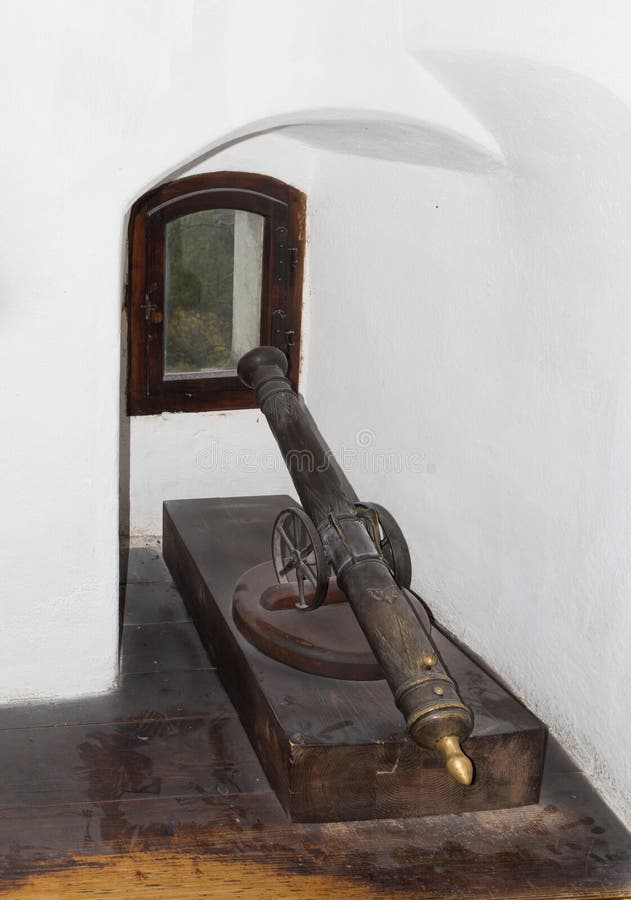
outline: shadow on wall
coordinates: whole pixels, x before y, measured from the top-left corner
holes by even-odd
[[[367,118],[333,121],[318,121],[282,126],[279,130],[291,137],[317,149],[393,162],[475,173],[495,171],[503,166],[502,160],[492,155],[485,149],[461,138],[458,134],[421,122],[417,123],[398,120],[380,120]]]
[[[185,176],[193,169],[237,145],[267,134],[279,133],[299,141],[315,149],[420,166],[430,166],[467,172],[492,172],[504,165],[502,157],[462,134],[431,122],[392,115],[381,110],[320,110],[302,111],[280,117],[274,124],[265,127],[260,123],[253,123],[234,137],[227,138],[214,148],[171,172],[164,180],[171,180]],[[219,159],[217,169],[221,168]]]
[[[513,369],[500,389],[512,392],[512,442],[503,449],[514,462],[521,489],[545,511],[556,509],[565,526],[557,535],[556,556],[572,562],[573,589],[585,604],[585,624],[596,625],[602,614],[591,598],[608,571],[628,571],[628,543],[631,538],[628,510],[631,499],[631,456],[623,449],[631,444],[631,359],[628,350],[631,327],[631,270],[628,265],[631,239],[631,110],[610,91],[590,80],[561,69],[487,55],[423,53],[422,62],[467,103],[498,140],[505,153],[512,183],[505,198],[513,225],[511,259],[515,290],[503,298],[502,311]],[[592,526],[598,521],[605,525],[599,531]]]

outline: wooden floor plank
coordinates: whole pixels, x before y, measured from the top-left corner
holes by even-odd
[[[200,669],[124,675],[119,688],[109,693],[70,701],[5,707],[0,710],[0,731],[17,728],[86,724],[100,724],[151,719],[207,717],[210,713],[216,717],[235,717],[236,713],[214,669]]]
[[[173,586],[173,581],[162,557],[161,551],[157,548],[150,547],[130,548],[127,557],[127,571],[125,579],[127,583],[163,583]]]
[[[117,877],[128,890],[135,885],[128,872],[120,877],[115,858],[134,854],[134,861],[156,888],[171,887],[173,898],[188,897],[191,884],[208,887],[191,876],[193,863],[209,874],[215,872],[214,863],[256,866],[259,888],[273,883],[277,897],[312,897],[309,878],[333,878],[330,897],[351,897],[361,884],[369,896],[416,898],[422,900],[549,898],[628,897],[631,871],[628,837],[604,803],[594,803],[593,791],[580,773],[567,773],[546,786],[542,804],[510,810],[403,820],[388,820],[301,826],[284,821],[272,795],[245,794],[224,798],[192,797],[93,804],[49,810],[13,810],[2,815],[12,841],[3,878],[14,885],[31,872],[43,847],[60,869],[68,865],[76,879],[77,867],[98,857],[100,879],[93,879],[91,890],[109,886]],[[182,893],[168,878],[167,860],[188,864],[189,869],[178,868],[185,883]],[[237,874],[236,885],[254,891],[254,887]],[[90,884],[89,870],[85,867],[80,884]],[[226,883],[225,892],[213,896],[232,896]]]
[[[124,625],[122,638],[121,661],[121,673],[132,674],[211,668],[213,664],[202,644],[196,629],[191,621],[164,624]]]
[[[0,811],[0,854],[9,854],[12,847],[14,858],[18,847],[23,862],[46,847],[48,853],[75,855],[84,851],[97,855],[118,854],[137,850],[156,851],[163,845],[165,837],[169,840],[186,832],[191,841],[197,833],[200,846],[217,838],[225,845],[226,835],[260,831],[262,821],[266,826],[286,825],[286,817],[273,792],[268,788],[260,792],[147,798],[56,805],[45,807],[19,807]],[[37,837],[37,851],[33,844],[33,837]]]
[[[557,774],[562,774],[576,772],[580,772],[580,768],[570,755],[566,753],[557,740],[549,735],[547,744],[544,774],[544,784],[550,784],[552,778]]]
[[[190,796],[213,796],[267,789],[268,785],[257,759],[238,720],[234,718],[205,718],[183,719],[158,718],[144,721],[109,725],[84,725],[44,728],[17,729],[4,732],[0,744],[0,808],[108,801],[141,797]]]
[[[361,882],[356,884],[347,876],[343,881],[329,874],[314,876],[301,872],[275,871],[265,863],[254,864],[234,859],[186,857],[162,853],[148,857],[144,854],[131,854],[113,859],[94,858],[88,863],[75,862],[71,869],[36,876],[26,875],[25,883],[11,893],[11,897],[21,900],[47,900],[54,897],[65,900],[106,900],[119,900],[142,897],[161,898],[165,900],[245,900],[281,900],[285,898],[303,898],[307,900],[331,900],[342,896],[348,900],[363,900],[374,897],[392,896]]]
[[[126,625],[138,625],[190,621],[190,616],[179,593],[175,587],[164,583],[152,583],[148,584],[134,583],[126,584],[124,607],[124,619]]]

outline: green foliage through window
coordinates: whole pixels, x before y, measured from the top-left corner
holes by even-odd
[[[183,216],[168,223],[166,231],[165,354],[165,373],[179,373],[231,368],[236,364],[231,357],[233,321],[234,271],[234,210],[210,209]]]

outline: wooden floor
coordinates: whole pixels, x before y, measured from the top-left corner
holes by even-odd
[[[342,824],[296,825],[287,822],[199,640],[160,556],[151,550],[132,550],[128,574],[120,690],[110,695],[61,704],[0,709],[0,895],[15,898],[246,898],[460,898],[631,898],[631,837],[559,748],[551,742],[540,804],[509,811]]]

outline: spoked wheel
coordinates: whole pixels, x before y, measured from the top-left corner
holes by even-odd
[[[398,524],[392,515],[381,505],[371,502],[363,502],[357,505],[358,512],[365,522],[367,528],[378,550],[391,571],[396,582],[401,588],[410,588],[412,573],[411,560],[408,546],[404,536]]]
[[[326,597],[329,580],[329,568],[322,543],[318,532],[308,515],[299,507],[284,509],[274,522],[272,538],[272,557],[278,583],[296,583],[298,596],[295,607],[302,610],[314,610],[323,603]]]

